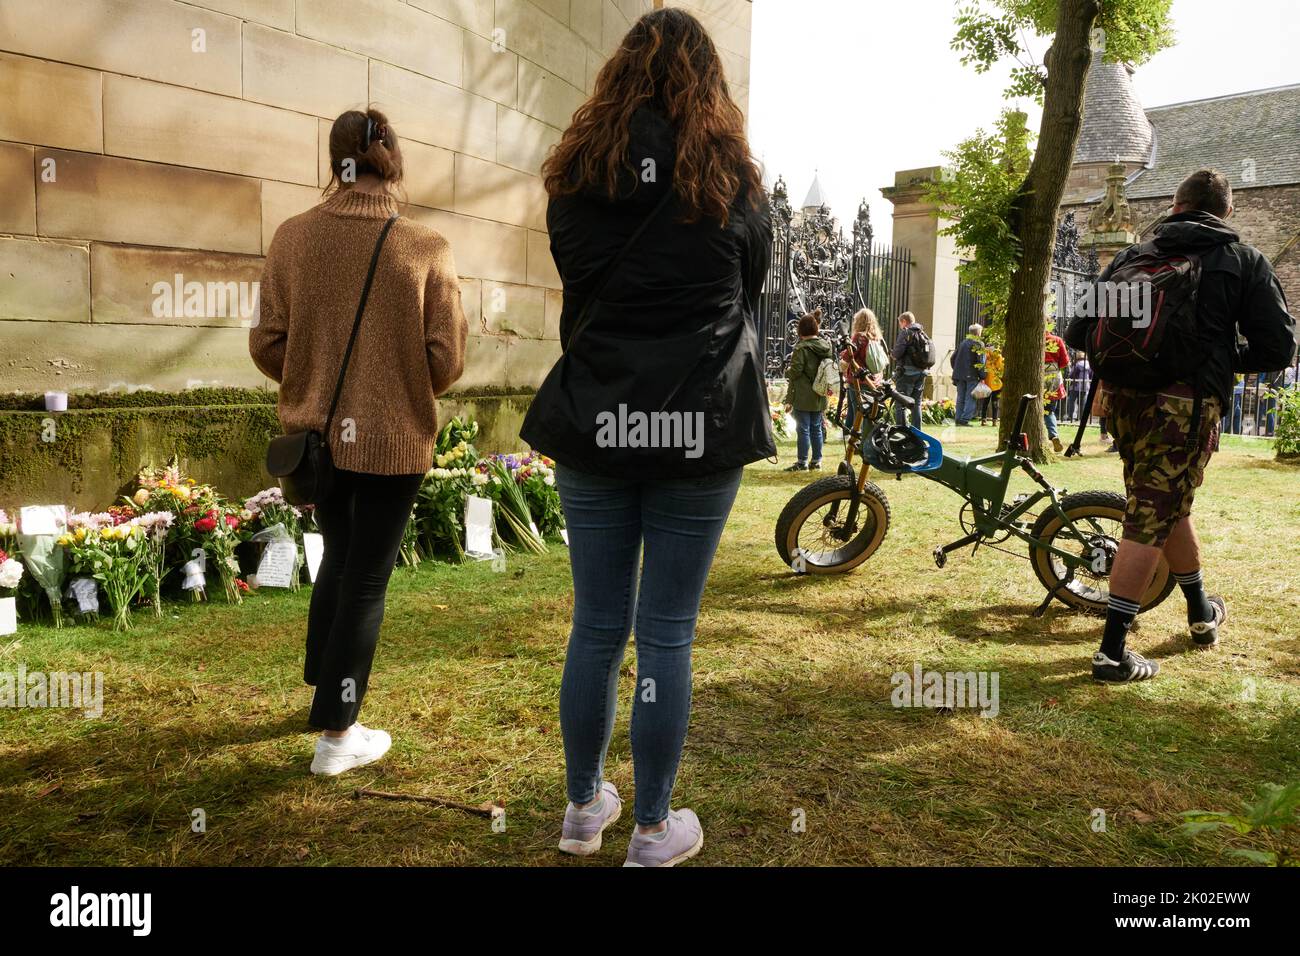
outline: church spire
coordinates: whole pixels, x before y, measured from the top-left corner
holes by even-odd
[[[816,210],[827,203],[817,172],[815,171],[814,178],[801,208],[805,210]]]
[[[1132,82],[1133,69],[1128,64],[1107,62],[1095,51],[1087,77],[1082,125],[1073,163],[1123,163],[1135,165],[1146,165],[1151,159],[1154,134],[1152,126],[1136,95]]]

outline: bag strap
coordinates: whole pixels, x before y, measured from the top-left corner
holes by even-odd
[[[675,191],[669,186],[653,208],[640,223],[637,228],[611,260],[584,303],[575,322],[575,326],[569,337],[566,350],[571,349],[576,339],[589,323],[593,307],[616,270],[648,226],[668,203]]]
[[[375,274],[380,253],[389,231],[398,218],[396,214],[387,219],[381,231],[373,251],[351,332],[343,358],[327,417],[323,434],[328,442],[333,419],[340,397],[346,371],[348,367]]]

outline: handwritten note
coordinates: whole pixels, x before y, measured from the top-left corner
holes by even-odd
[[[287,588],[292,586],[293,578],[297,565],[297,550],[295,542],[291,539],[278,539],[268,543],[261,557],[256,574],[259,587],[274,587]]]

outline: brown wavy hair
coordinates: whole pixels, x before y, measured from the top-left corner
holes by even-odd
[[[641,106],[650,106],[665,116],[675,132],[676,148],[673,183],[686,223],[707,217],[726,225],[731,204],[741,195],[756,205],[763,186],[745,135],[743,114],[728,93],[720,59],[710,36],[696,18],[680,9],[668,8],[645,13],[630,29],[618,49],[599,71],[591,97],[576,111],[570,125],[542,166],[545,189],[552,198],[591,189],[615,200],[631,175],[638,175],[627,156],[631,116]]]

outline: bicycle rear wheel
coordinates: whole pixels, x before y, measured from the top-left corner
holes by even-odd
[[[787,503],[778,520],[775,533],[776,547],[784,563],[802,572],[818,574],[844,573],[858,566],[876,551],[886,535],[890,519],[890,508],[884,492],[872,482],[866,482],[859,499],[858,511],[852,527],[846,521],[856,481],[842,474],[821,479],[806,486]]]
[[[1108,581],[1111,565],[1121,540],[1126,498],[1116,492],[1087,491],[1068,495],[1061,499],[1061,508],[1069,519],[1069,524],[1053,509],[1042,511],[1030,534],[1044,545],[1080,555],[1084,563],[1071,570],[1061,558],[1042,547],[1031,546],[1031,563],[1040,582],[1060,601],[1070,607],[1094,614],[1106,614],[1109,597]],[[1141,610],[1146,611],[1160,604],[1173,590],[1175,582],[1163,554],[1159,560],[1152,582],[1140,603]]]

